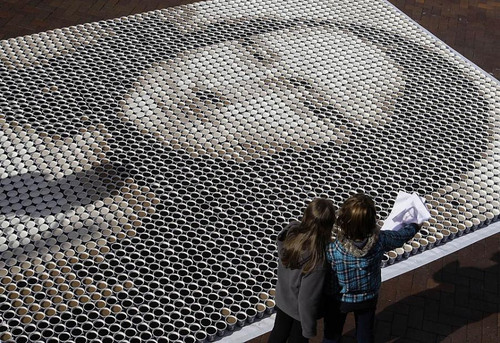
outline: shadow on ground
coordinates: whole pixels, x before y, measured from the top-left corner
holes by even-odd
[[[500,251],[492,255],[493,266],[483,269],[471,267],[461,267],[458,261],[451,262],[437,272],[433,276],[434,281],[438,283],[437,287],[404,298],[396,303],[381,309],[376,318],[376,342],[424,342],[428,343],[448,341],[459,342],[498,342],[498,324],[498,318],[495,314],[500,313]],[[356,342],[353,329],[344,335],[343,343]],[[483,331],[485,325],[493,329]],[[472,325],[483,320],[483,325]]]

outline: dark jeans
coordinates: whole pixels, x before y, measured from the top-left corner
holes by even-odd
[[[302,332],[301,323],[288,315],[282,311],[278,308],[276,308],[276,316],[273,329],[271,333],[269,338],[268,343],[307,343],[310,341],[308,339],[302,336]]]
[[[374,327],[376,307],[376,302],[370,301],[366,307],[360,306],[355,306],[355,309],[341,309],[341,304],[337,301],[328,301],[328,308],[325,313],[324,322],[324,336],[323,343],[336,343],[341,342],[343,329],[347,314],[353,311],[355,317],[356,333],[356,338],[358,343],[374,343]]]

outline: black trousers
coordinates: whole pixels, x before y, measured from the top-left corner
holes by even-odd
[[[358,343],[374,343],[374,328],[377,298],[363,303],[351,304],[342,303],[336,300],[329,299],[327,309],[324,318],[324,336],[323,343],[336,343],[341,342],[343,329],[347,314],[352,311],[355,317],[356,337]]]
[[[278,308],[276,308],[276,316],[274,326],[269,338],[268,343],[307,343],[310,341],[308,339],[302,336],[302,332],[301,323],[288,315],[282,311]]]

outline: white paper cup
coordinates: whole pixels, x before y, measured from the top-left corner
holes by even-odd
[[[417,254],[420,248],[420,244],[418,240],[415,240],[410,243],[412,247],[412,255],[413,255]]]
[[[399,247],[395,249],[395,251],[397,254],[396,261],[398,261],[402,260],[404,255],[405,251],[402,247]]]
[[[250,308],[252,307],[245,309],[245,312],[247,316],[247,322],[250,324],[254,322],[257,316],[257,310],[254,308]]]
[[[427,249],[432,249],[435,245],[436,241],[437,241],[435,236],[431,236],[431,235],[427,237],[428,242],[428,246]]]
[[[429,230],[423,228],[421,229],[420,229],[419,233],[421,234],[421,238],[426,238],[429,234]]]
[[[381,268],[383,268],[387,266],[389,260],[389,256],[387,254],[383,254],[381,261]]]
[[[404,251],[403,256],[404,259],[408,258],[411,254],[413,249],[412,248],[411,244],[405,243],[403,246]]]
[[[244,326],[246,322],[248,317],[246,313],[244,312],[239,312],[237,313],[236,314],[237,321],[237,325],[238,327],[242,327]]]
[[[387,254],[389,257],[388,265],[390,265],[394,264],[398,255],[396,252],[397,251],[392,250],[390,251],[388,251]]]
[[[221,337],[225,335],[227,327],[227,323],[224,321],[219,321],[214,325],[216,325],[217,331],[217,336]]]
[[[427,239],[426,238],[422,238],[419,240],[420,246],[418,250],[420,252],[424,252],[428,247],[429,243]]]
[[[208,342],[212,342],[216,339],[217,335],[217,329],[215,326],[211,325],[207,327],[204,330],[206,334],[206,339]]]

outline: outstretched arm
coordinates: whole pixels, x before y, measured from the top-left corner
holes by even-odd
[[[398,231],[382,231],[380,234],[380,239],[384,250],[389,250],[394,249],[401,246],[415,235],[419,230],[421,226],[415,223],[410,223],[412,224],[407,224]]]

